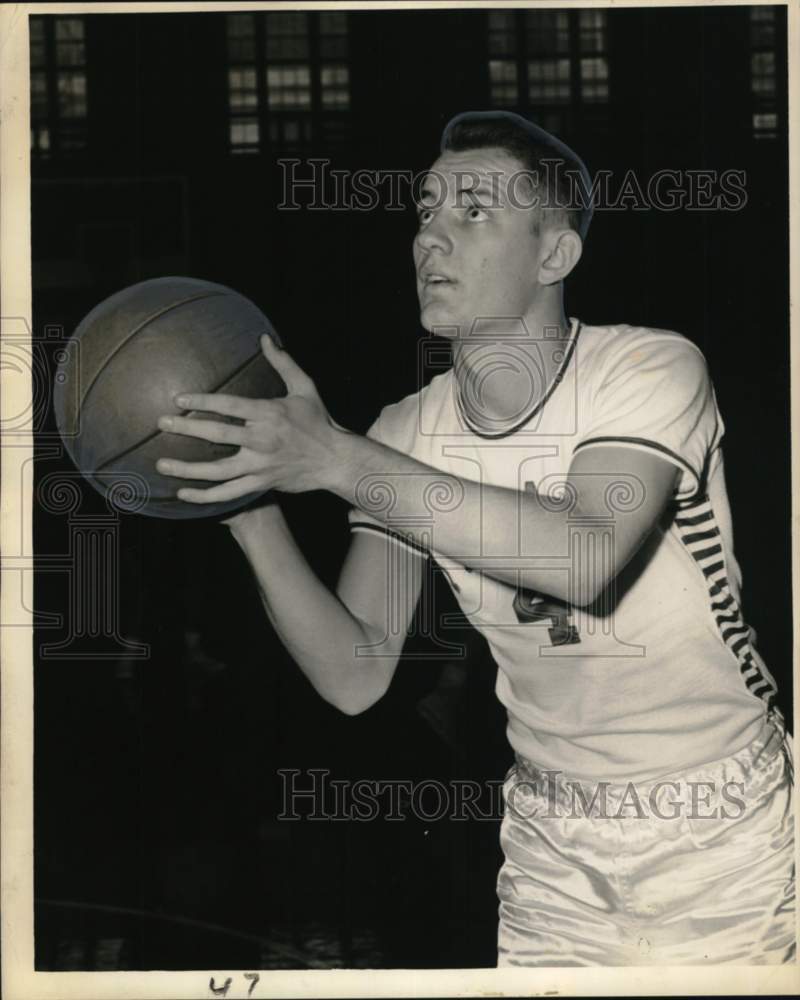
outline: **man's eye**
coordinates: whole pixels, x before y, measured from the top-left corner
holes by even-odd
[[[433,215],[433,211],[429,208],[420,207],[417,211],[418,221],[420,225],[425,224],[432,220]]]
[[[467,213],[467,218],[471,221],[482,221],[488,218],[488,215],[486,211],[478,206],[473,205],[468,208]]]

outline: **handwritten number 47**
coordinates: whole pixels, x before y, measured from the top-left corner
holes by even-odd
[[[210,977],[209,988],[213,996],[221,997],[225,998],[233,982],[233,977],[228,977],[220,987],[216,986],[214,977]],[[244,979],[250,981],[250,985],[246,995],[249,999],[261,977],[256,973],[243,973]]]

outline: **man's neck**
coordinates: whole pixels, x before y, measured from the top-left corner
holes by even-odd
[[[468,336],[455,341],[453,351],[454,371],[458,384],[461,405],[470,424],[489,433],[514,424],[536,409],[547,395],[564,359],[564,347],[571,334],[571,324],[561,309],[546,317],[527,317],[523,320],[488,321],[475,325]]]

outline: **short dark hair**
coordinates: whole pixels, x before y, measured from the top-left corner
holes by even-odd
[[[538,183],[544,180],[545,185],[541,205],[544,209],[564,213],[569,226],[585,239],[593,212],[591,193],[591,178],[587,168],[578,155],[559,139],[520,115],[506,111],[461,112],[449,121],[442,134],[440,150],[458,152],[474,149],[493,147],[501,148],[519,161],[525,170],[532,173]]]

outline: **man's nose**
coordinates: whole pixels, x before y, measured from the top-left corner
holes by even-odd
[[[452,249],[452,240],[441,213],[437,213],[432,220],[425,225],[418,233],[416,237],[416,242],[419,248],[427,252],[437,250],[447,253]]]

